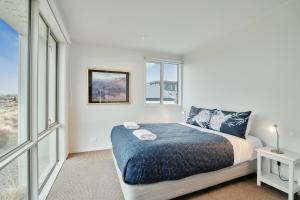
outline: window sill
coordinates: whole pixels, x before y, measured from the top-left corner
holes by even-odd
[[[147,106],[151,107],[155,106],[156,107],[160,106],[165,107],[179,107],[183,106],[180,104],[170,104],[156,103],[149,103],[145,102],[144,105]]]

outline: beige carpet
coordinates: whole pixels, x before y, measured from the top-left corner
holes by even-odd
[[[111,151],[98,151],[94,152],[75,154],[71,155],[65,163],[59,175],[48,196],[47,200],[124,200],[111,155]],[[181,197],[177,198],[177,200],[181,199],[192,200],[280,200],[287,199],[287,195],[271,187],[264,185],[261,187],[256,187],[256,178],[253,174],[249,176],[232,181]]]

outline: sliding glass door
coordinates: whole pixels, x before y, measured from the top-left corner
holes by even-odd
[[[0,199],[15,200],[36,200],[39,192],[41,192],[59,161],[58,150],[59,127],[60,127],[58,115],[58,75],[57,61],[58,43],[45,18],[38,14],[32,15],[32,2],[39,2],[34,0],[6,0],[0,2]],[[37,61],[35,66],[32,62],[33,59]],[[39,17],[36,19],[31,19],[31,16]],[[39,10],[35,8],[35,13]],[[33,24],[36,28],[32,28]]]

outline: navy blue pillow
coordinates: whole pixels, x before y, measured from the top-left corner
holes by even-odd
[[[193,125],[198,126],[202,128],[209,128],[209,123],[212,115],[214,111],[214,110],[209,109],[199,108],[192,106],[190,110],[189,116],[187,120],[187,123]]]
[[[235,112],[229,111],[215,110],[213,114],[209,123],[209,127],[210,129],[236,136],[245,139],[245,135],[251,111],[245,112]]]

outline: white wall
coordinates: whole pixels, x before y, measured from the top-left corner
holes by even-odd
[[[184,108],[186,109],[192,105],[197,105],[203,107],[216,108],[239,111],[244,111],[251,110],[256,114],[251,131],[251,133],[261,138],[265,144],[272,145],[276,145],[276,137],[269,129],[273,123],[278,123],[280,127],[280,146],[300,153],[300,129],[299,125],[300,101],[300,25],[299,21],[300,17],[300,1],[292,1],[292,3],[284,5],[263,18],[255,22],[206,45],[196,51],[185,56],[184,77]]]
[[[149,122],[176,122],[181,120],[181,107],[177,105],[144,105],[145,89],[145,79],[146,69],[144,61],[144,56],[155,56],[155,54],[149,54],[142,52],[133,51],[122,49],[76,44],[72,43],[71,48],[71,92],[70,125],[70,134],[69,136],[71,152],[77,152],[101,149],[110,147],[110,132],[112,127],[126,121]],[[131,104],[109,105],[87,105],[87,67],[103,69],[130,71],[130,88]],[[176,56],[164,55],[164,58],[179,59]],[[157,54],[161,58],[162,54]]]

